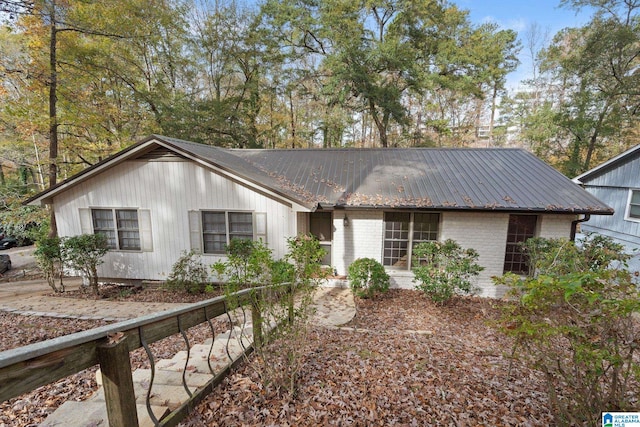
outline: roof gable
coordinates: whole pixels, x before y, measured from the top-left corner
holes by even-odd
[[[231,150],[155,135],[29,199],[26,203],[49,201],[60,191],[122,161],[134,159],[157,160],[174,154],[195,161],[255,188],[296,203],[310,210],[318,206],[345,208],[393,208],[406,209],[536,211],[571,213],[613,213],[610,208],[551,167],[524,150],[516,149],[427,149],[423,148],[256,150]]]
[[[613,158],[574,178],[574,182],[597,185],[610,185],[624,187],[635,187],[640,186],[640,145],[637,145]]]

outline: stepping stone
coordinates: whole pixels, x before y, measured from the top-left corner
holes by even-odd
[[[154,377],[154,385],[159,384],[178,386],[182,386],[183,377],[182,373],[171,371],[157,370]],[[202,388],[211,380],[212,376],[207,374],[187,372],[185,376],[187,384],[190,388]],[[151,369],[137,369],[132,376],[134,381],[142,384],[149,383],[151,378]]]
[[[75,427],[98,426],[108,426],[107,410],[104,401],[85,401],[81,402],[73,401],[67,401],[58,408],[54,413],[49,415],[39,427]],[[152,427],[155,426],[147,411],[146,405],[137,404],[136,407],[140,427]],[[156,418],[160,419],[170,412],[167,407],[152,406],[152,410]]]
[[[190,398],[183,386],[156,384],[154,382],[149,400],[152,406],[159,406],[166,407],[172,411],[176,409],[183,403]],[[134,393],[136,397],[136,403],[144,407],[146,404],[147,393],[149,384],[134,383]],[[104,389],[101,388],[85,402],[100,402],[106,407]],[[190,389],[193,394],[195,387]]]

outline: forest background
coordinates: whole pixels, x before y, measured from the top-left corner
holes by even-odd
[[[0,228],[24,229],[27,224],[42,223],[42,210],[20,206],[20,201],[154,133],[222,147],[280,149],[362,147],[521,147],[529,150],[571,178],[639,143],[640,85],[640,0],[561,0],[559,7],[592,12],[586,24],[551,34],[534,23],[520,35],[493,22],[471,23],[469,12],[450,2],[435,0],[263,0],[247,3],[223,0],[0,0]],[[522,52],[531,60],[529,76],[515,88],[507,86],[507,76],[517,70]]]

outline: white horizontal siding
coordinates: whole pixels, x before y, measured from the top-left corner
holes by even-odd
[[[153,252],[123,252],[109,251],[99,273],[103,277],[162,280],[168,276],[173,265],[182,252],[190,250],[188,214],[189,210],[231,210],[261,212],[267,212],[267,242],[277,259],[286,254],[286,238],[295,234],[295,216],[290,207],[191,162],[180,161],[170,162],[154,162],[130,161],[119,165],[84,182],[57,196],[54,202],[60,237],[81,234],[79,208],[105,207],[149,209],[152,221]],[[212,255],[203,255],[204,263],[211,264],[220,257]]]

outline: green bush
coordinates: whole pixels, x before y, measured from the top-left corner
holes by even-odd
[[[363,298],[373,298],[377,292],[383,293],[388,291],[390,279],[383,266],[377,261],[371,258],[359,258],[349,265],[348,272],[348,278],[352,292],[356,295]]]
[[[46,237],[41,237],[36,243],[36,248],[34,252],[35,259],[50,287],[57,293],[62,293],[65,289],[62,278],[63,274],[63,264],[61,244],[61,240],[56,237],[52,238]],[[58,277],[60,281],[60,286],[56,285],[56,278]]]
[[[61,239],[61,256],[65,266],[80,272],[85,277],[89,280],[89,285],[92,292],[96,295],[99,293],[98,286],[98,278],[97,267],[104,262],[102,258],[107,253],[108,249],[107,239],[105,235],[101,234],[84,234],[76,236],[68,237]]]
[[[597,427],[601,410],[622,411],[637,410],[636,392],[640,378],[640,366],[638,359],[637,320],[633,317],[640,309],[640,296],[627,271],[621,268],[629,257],[622,252],[622,248],[605,237],[586,240],[579,248],[570,241],[537,239],[528,241],[524,247],[535,248],[533,262],[536,274],[525,278],[511,274],[495,280],[499,284],[509,286],[510,303],[506,307],[500,322],[503,331],[515,339],[513,354],[542,372],[547,383],[550,404],[558,426],[587,425]]]
[[[484,268],[475,263],[480,255],[473,249],[464,249],[454,240],[448,239],[444,242],[432,241],[420,243],[413,248],[413,263],[414,283],[418,283],[415,287],[424,292],[430,299],[438,304],[447,304],[455,294],[470,294],[476,291],[470,280],[473,276],[477,276]]]
[[[313,310],[313,296],[317,283],[323,276],[321,261],[325,253],[317,239],[307,234],[287,239],[288,252],[283,259],[274,261],[271,256],[271,251],[263,241],[234,240],[227,246],[227,258],[212,265],[213,270],[226,284],[226,300],[229,308],[235,308],[244,302],[235,297],[235,292],[242,288],[250,287],[251,309],[262,313],[261,319],[269,319],[259,327],[264,332],[254,345],[256,363],[250,364],[256,371],[265,389],[272,388],[294,395],[296,390],[296,384],[308,351],[308,323]],[[262,285],[272,285],[263,290]],[[258,329],[254,322],[254,332]],[[254,321],[260,321],[254,315]],[[236,315],[245,316],[235,311]]]
[[[271,263],[270,271],[271,273],[271,284],[277,285],[291,283],[295,280],[295,272],[293,264],[290,263],[285,260],[276,260]]]
[[[177,290],[183,290],[189,293],[194,294],[205,292],[208,284],[207,282],[208,274],[205,265],[201,262],[200,255],[192,251],[183,251],[182,254],[174,264],[169,277],[165,283],[166,288]]]
[[[232,239],[230,243],[226,248],[226,260],[214,263],[211,267],[221,280],[225,282],[226,293],[230,295],[241,289],[249,287],[261,286],[269,283],[272,260],[272,252],[262,240],[256,241],[244,239]]]

